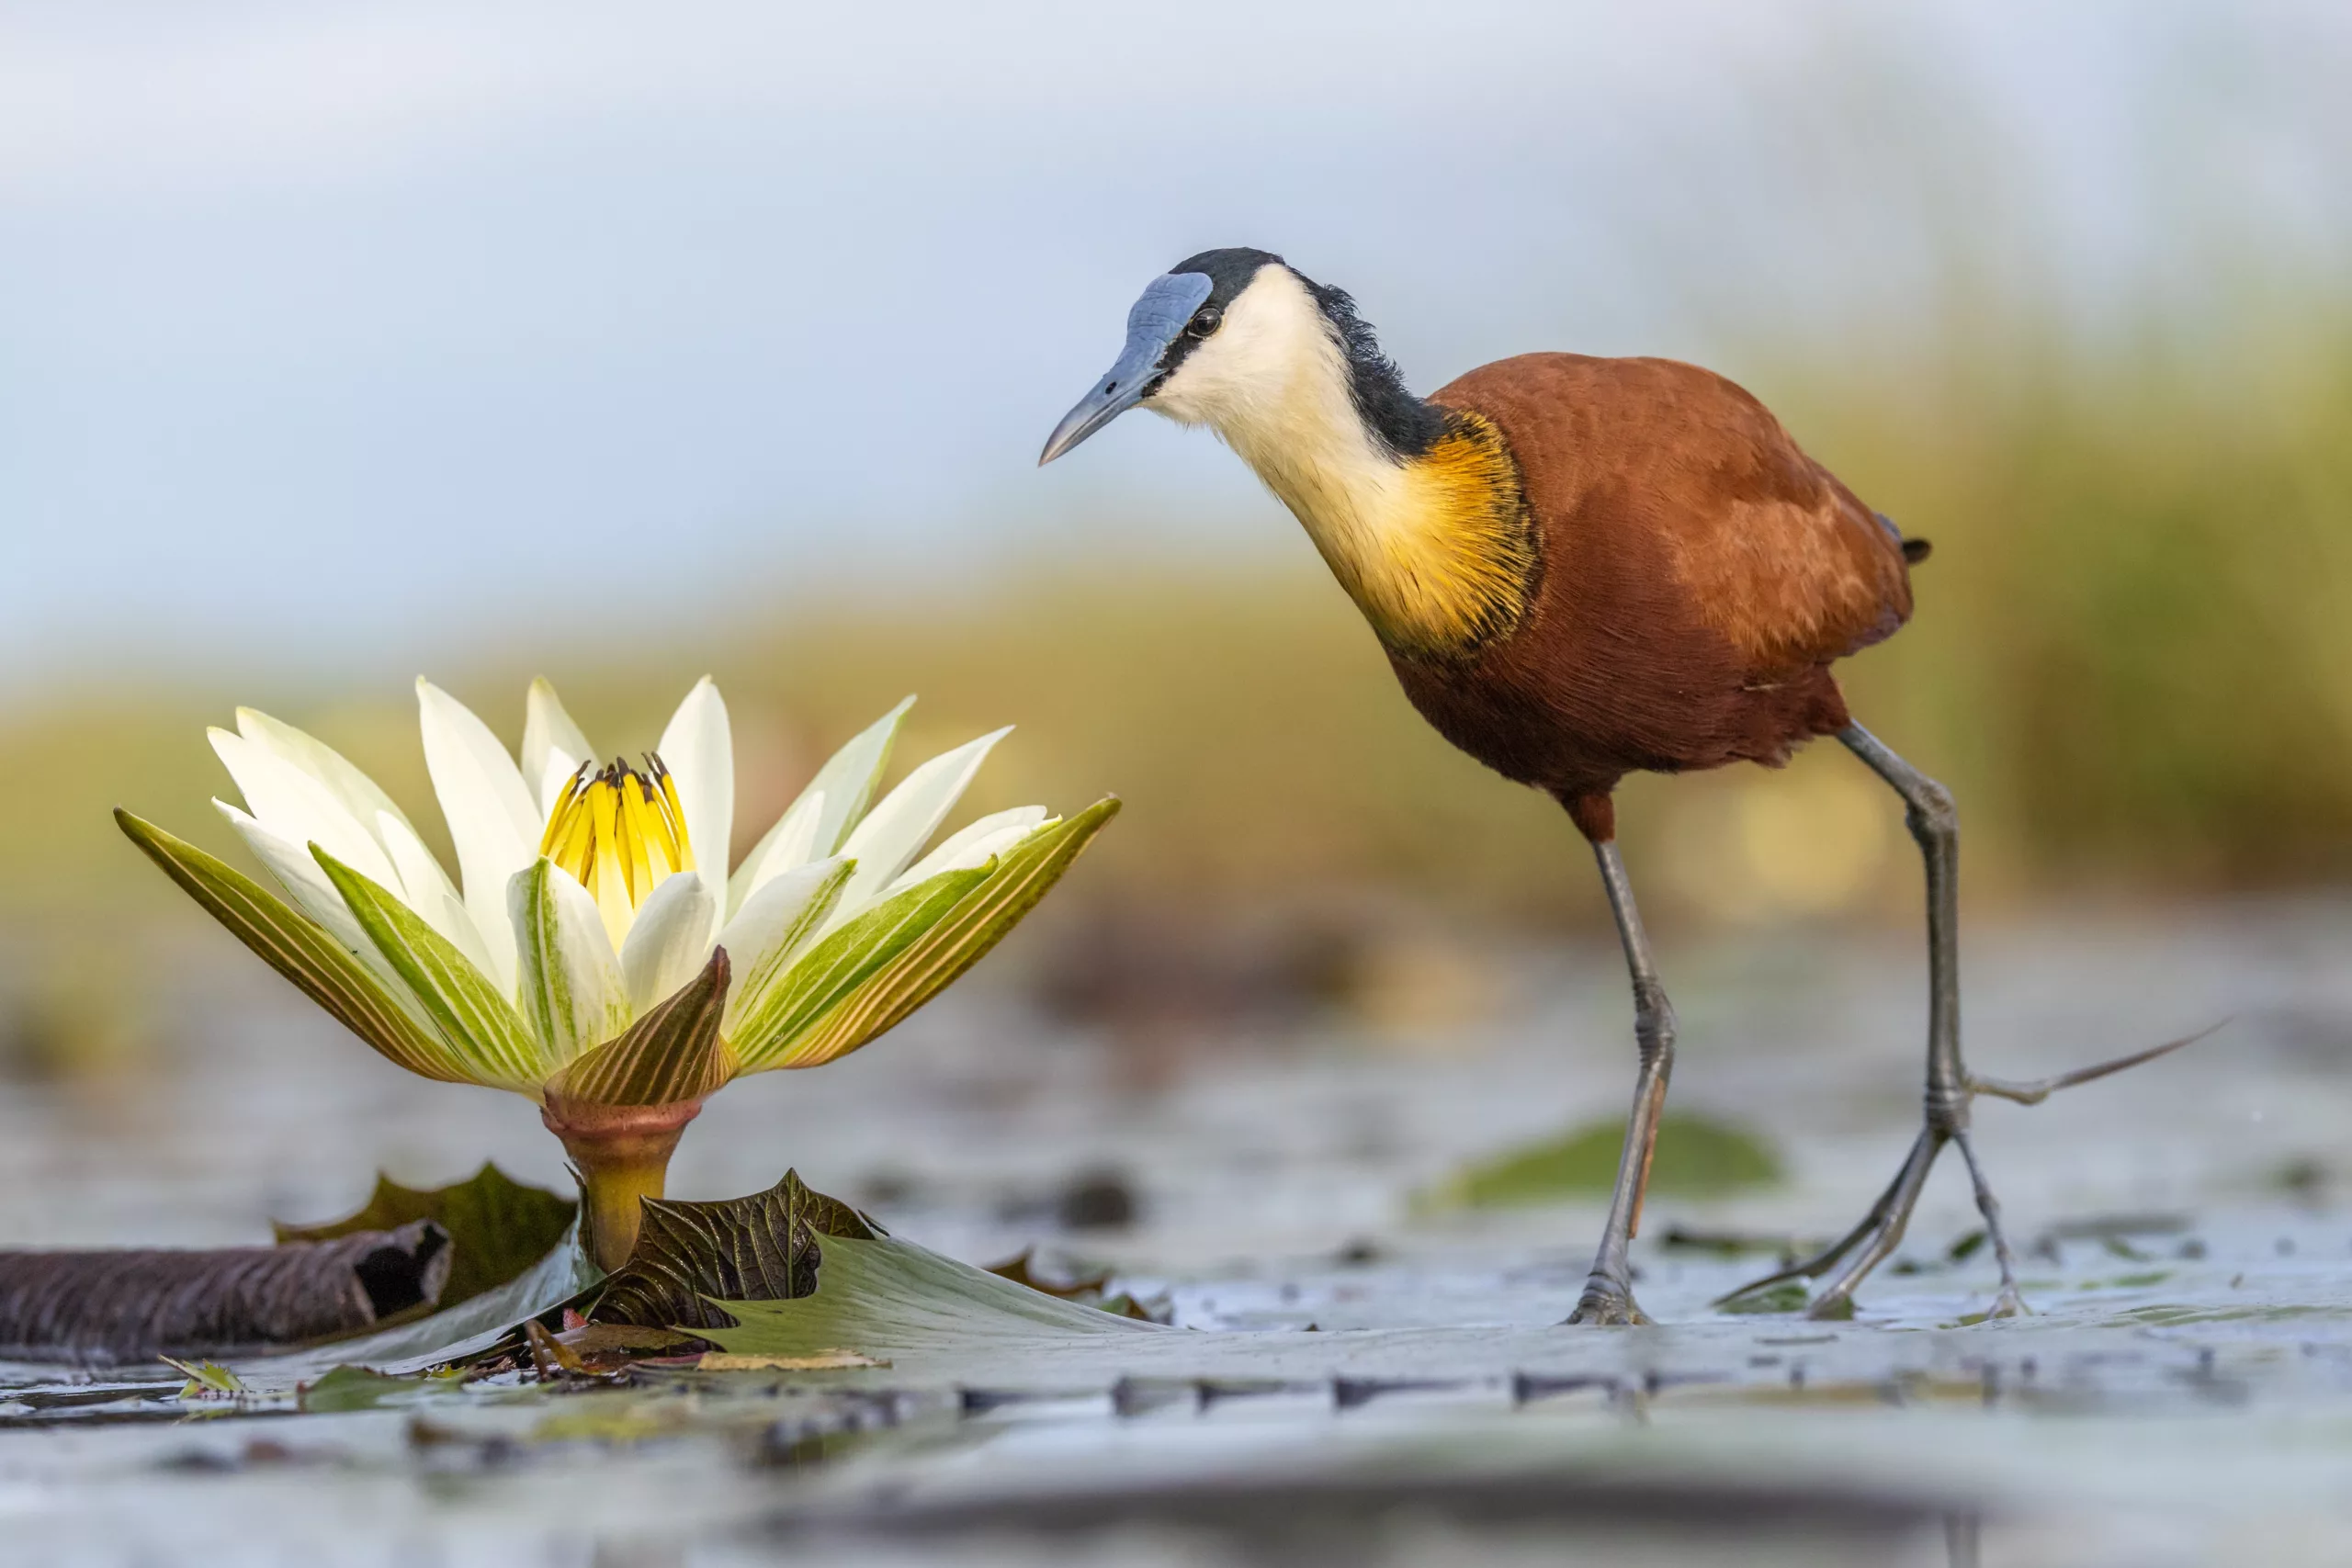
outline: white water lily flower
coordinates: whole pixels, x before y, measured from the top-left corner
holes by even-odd
[[[424,755],[458,860],[454,883],[389,795],[337,752],[300,730],[248,708],[209,737],[245,804],[214,803],[292,902],[127,811],[117,814],[127,833],[244,942],[388,1058],[426,1077],[508,1089],[535,1098],[581,1169],[600,1261],[616,1268],[636,1235],[638,1197],[659,1196],[670,1150],[707,1094],[741,1073],[821,1065],[886,1032],[977,961],[1034,906],[1118,807],[1110,798],[1065,821],[1032,806],[983,818],[923,852],[1004,729],[928,761],[867,809],[910,698],[841,749],[730,874],[735,784],[728,711],[709,679],[689,692],[651,754],[602,763],[544,679],[530,687],[519,762],[469,709],[421,678],[418,690]]]

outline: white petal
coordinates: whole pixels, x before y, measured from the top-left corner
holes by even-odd
[[[857,868],[828,923],[836,926],[878,897],[910,863],[966,789],[990,749],[1011,730],[1009,726],[921,764],[854,829],[841,852],[857,861]]]
[[[536,802],[542,824],[550,813],[565,782],[594,755],[582,730],[564,709],[551,683],[541,677],[533,681],[526,697],[526,716],[521,750],[521,773]]]
[[[826,799],[824,791],[812,789],[804,793],[744,859],[729,884],[729,911],[740,909],[747,899],[775,876],[810,861]]]
[[[621,951],[621,964],[631,1008],[640,1014],[668,997],[695,976],[709,958],[717,902],[702,874],[689,870],[665,877],[638,911]]]
[[[240,707],[236,712],[238,732],[248,740],[303,770],[322,784],[357,822],[372,830],[379,815],[389,814],[406,827],[409,821],[397,805],[375,782],[334,750],[303,731],[250,707]]]
[[[662,736],[656,750],[672,774],[684,815],[688,839],[696,867],[708,871],[713,887],[724,885],[730,851],[734,791],[731,738],[727,711],[715,683],[706,675],[687,695]],[[715,899],[706,942],[715,937],[719,912]]]
[[[538,859],[511,879],[507,891],[511,925],[509,941],[517,952],[521,1010],[559,1065],[624,1032],[631,1017],[623,973],[593,897],[570,874],[550,862]]]
[[[485,725],[460,703],[420,677],[418,683],[421,727],[428,770],[457,850],[465,903],[489,950],[492,979],[508,995],[514,995],[516,978],[514,929],[507,906],[507,883],[537,859],[540,825],[537,813],[517,767]]]
[[[733,981],[728,1010],[729,1022],[781,973],[779,946],[806,932],[801,930],[811,901],[831,882],[842,864],[841,856],[785,869],[763,884],[724,927],[718,942],[729,953]]]
[[[887,762],[902,719],[916,699],[910,695],[840,749],[818,773],[803,794],[824,793],[827,804],[819,824],[811,854],[826,856],[841,849],[842,837],[865,811]]]
[[[447,874],[405,820],[383,812],[378,817],[377,829],[399,875],[398,890],[410,907],[487,976],[494,974],[483,936]]]
[[[1046,807],[1029,805],[981,818],[949,837],[906,871],[885,890],[885,897],[945,871],[978,867],[1017,844],[1049,821]]]
[[[864,812],[887,761],[900,724],[915,699],[910,695],[837,750],[808,783],[793,804],[738,868],[729,886],[729,911],[740,910],[752,891],[754,882],[812,858],[834,854],[848,826]],[[805,826],[810,836],[807,846],[793,862],[772,854],[789,823],[797,833]],[[812,825],[797,816],[805,809],[816,814]]]
[[[362,826],[322,781],[273,751],[237,734],[215,728],[207,732],[217,754],[235,780],[251,814],[274,834],[298,846],[316,841],[341,862],[390,889],[398,889],[399,880],[371,826]]]

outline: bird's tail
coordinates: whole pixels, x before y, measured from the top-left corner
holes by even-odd
[[[1906,538],[1893,520],[1883,513],[1874,513],[1877,519],[1896,542],[1906,562],[1915,565],[1926,560],[1932,552],[1932,543],[1923,538]]]

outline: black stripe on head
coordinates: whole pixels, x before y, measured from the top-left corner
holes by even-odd
[[[1349,362],[1351,400],[1365,424],[1398,457],[1419,457],[1428,452],[1446,428],[1446,412],[1410,393],[1396,365],[1381,349],[1371,326],[1357,313],[1351,297],[1338,288],[1319,285],[1299,276],[1333,329]]]
[[[1342,289],[1318,285],[1293,269],[1331,327],[1348,362],[1351,400],[1361,419],[1391,451],[1402,457],[1425,454],[1446,428],[1446,414],[1410,393],[1394,362],[1382,352],[1372,328],[1357,313],[1351,298]],[[1235,247],[1203,252],[1170,268],[1171,274],[1196,273],[1210,278],[1213,291],[1194,315],[1195,323],[1218,318],[1267,265],[1288,266],[1280,255],[1255,248]],[[1213,333],[1188,329],[1172,342],[1159,362],[1155,386],[1175,371],[1201,341]]]
[[[1266,265],[1284,265],[1279,255],[1253,248],[1235,247],[1202,252],[1168,269],[1170,275],[1199,274],[1211,279],[1212,292],[1193,314],[1194,326],[1217,320]],[[1199,331],[1190,326],[1169,344],[1157,365],[1153,388],[1154,391],[1213,331]]]

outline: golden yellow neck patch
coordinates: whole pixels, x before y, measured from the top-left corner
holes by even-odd
[[[1516,466],[1492,422],[1476,413],[1456,413],[1427,454],[1406,461],[1406,505],[1382,552],[1383,581],[1367,584],[1366,612],[1391,649],[1412,657],[1457,658],[1515,630],[1526,616],[1539,571],[1537,546]]]
[[[1389,650],[1404,658],[1456,660],[1516,629],[1527,613],[1538,575],[1538,550],[1515,464],[1492,422],[1476,413],[1456,411],[1428,452],[1400,460],[1384,451],[1372,459],[1303,465],[1295,445],[1260,470],[1306,527],[1328,563]]]

